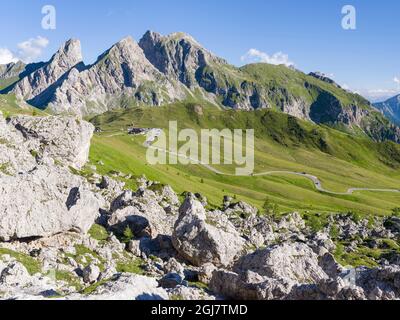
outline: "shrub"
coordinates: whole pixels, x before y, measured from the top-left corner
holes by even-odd
[[[135,236],[133,232],[129,226],[127,226],[123,232],[121,240],[123,243],[127,243],[133,239],[135,238]]]

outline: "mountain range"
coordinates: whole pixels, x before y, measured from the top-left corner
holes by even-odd
[[[400,95],[391,98],[383,102],[374,104],[375,107],[381,111],[388,118],[394,123],[397,125],[400,125]]]
[[[0,94],[14,94],[19,100],[23,100],[36,107],[58,114],[70,113],[85,116],[101,114],[110,110],[135,106],[159,106],[186,100],[212,104],[221,108],[244,110],[271,109],[289,114],[298,118],[320,124],[328,125],[352,133],[367,135],[376,141],[390,140],[400,143],[400,129],[389,121],[384,115],[390,116],[390,112],[380,112],[368,101],[359,95],[346,91],[326,76],[317,72],[306,74],[293,68],[259,63],[247,65],[239,68],[229,64],[203,47],[189,35],[182,33],[175,33],[165,36],[148,30],[138,43],[130,37],[124,38],[98,57],[95,63],[86,66],[83,62],[80,40],[72,39],[63,44],[48,62],[25,65],[21,62],[0,66]]]

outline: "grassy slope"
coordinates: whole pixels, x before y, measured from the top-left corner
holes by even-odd
[[[369,104],[367,100],[356,94],[350,93],[336,86],[307,75],[302,72],[288,68],[284,66],[279,66],[262,63],[250,64],[240,68],[241,71],[255,79],[256,81],[264,86],[278,85],[280,87],[286,88],[289,92],[299,97],[305,97],[309,101],[313,101],[315,98],[315,89],[317,88],[322,89],[332,94],[338,98],[344,106],[347,106],[354,103],[361,107],[369,108]],[[304,85],[307,83],[313,86],[308,88]]]
[[[256,128],[256,173],[271,170],[290,170],[314,174],[320,178],[325,188],[334,191],[343,192],[352,187],[399,188],[400,164],[399,147],[391,143],[381,144],[373,143],[366,139],[356,137],[325,127],[318,127],[277,112],[267,111],[246,112],[234,111],[223,111],[210,107],[203,107],[203,114],[196,113],[193,105],[176,104],[162,108],[137,108],[113,111],[94,118],[91,122],[102,127],[103,133],[94,135],[91,151],[91,162],[97,164],[101,159],[105,166],[97,165],[99,172],[105,174],[116,171],[137,175],[145,174],[151,179],[170,184],[179,192],[188,191],[199,192],[207,196],[213,205],[219,205],[224,194],[234,195],[261,208],[266,198],[278,204],[281,212],[296,210],[305,211],[342,212],[352,211],[375,214],[388,214],[392,208],[400,206],[400,198],[399,194],[364,192],[360,192],[350,196],[335,196],[316,191],[312,183],[306,179],[289,175],[279,175],[259,177],[234,177],[217,175],[198,165],[182,166],[183,165],[151,166],[146,164],[145,154],[146,150],[142,145],[144,138],[125,135],[126,128],[132,125],[146,127],[156,127],[167,128],[169,120],[178,120],[179,128]],[[7,114],[21,113],[28,114],[36,114],[41,111],[19,108],[13,96],[0,96],[0,110]],[[233,167],[219,166],[220,171],[232,172]],[[135,180],[127,180],[129,187],[135,188]]]
[[[25,104],[22,106],[18,103],[14,95],[10,94],[6,94],[8,95],[0,95],[0,111],[4,114],[2,115],[6,117],[9,115],[18,114],[35,115],[33,116],[39,115],[43,115],[48,114],[45,112]]]
[[[257,111],[253,113],[232,111],[221,111],[205,107],[202,115],[195,112],[193,107],[179,104],[159,109],[145,108],[136,108],[123,111],[119,110],[96,117],[91,121],[103,129],[103,133],[95,136],[90,158],[95,164],[101,159],[106,165],[98,169],[104,173],[115,170],[138,175],[145,173],[149,178],[170,184],[179,192],[186,191],[200,192],[207,196],[212,204],[219,205],[223,195],[230,194],[261,207],[266,197],[279,205],[281,211],[299,210],[304,211],[344,212],[351,211],[374,214],[388,214],[392,208],[400,205],[400,198],[398,194],[362,192],[347,196],[335,196],[316,191],[312,183],[306,179],[287,175],[281,175],[258,177],[233,177],[217,175],[198,165],[184,166],[180,165],[154,166],[146,165],[145,150],[142,146],[143,137],[133,137],[125,134],[126,128],[131,125],[146,127],[156,127],[167,128],[169,120],[178,120],[179,128],[256,128],[256,172],[275,170],[290,170],[314,174],[321,179],[325,188],[333,191],[344,192],[350,187],[397,188],[400,175],[399,162],[399,147],[390,143],[384,144],[373,143],[366,139],[354,137],[326,127],[318,127],[277,112],[265,111]],[[231,167],[221,166],[220,171],[233,172]],[[389,150],[393,155],[388,157]]]
[[[18,81],[20,79],[17,77],[12,77],[14,78],[0,79],[0,90],[2,90],[8,87]]]

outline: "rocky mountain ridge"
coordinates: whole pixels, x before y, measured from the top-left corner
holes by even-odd
[[[363,132],[376,141],[389,140],[400,142],[400,129],[395,127],[383,116],[373,108],[369,102],[358,95],[346,91],[321,73],[305,74],[287,67],[264,64],[247,65],[240,68],[235,67],[205,49],[189,35],[182,33],[174,33],[165,37],[149,30],[137,44],[130,36],[121,40],[100,56],[94,64],[87,66],[83,64],[80,42],[76,40],[68,40],[48,62],[26,70],[20,74],[20,80],[1,92],[11,93],[37,107],[46,108],[57,114],[78,114],[86,116],[100,114],[116,108],[128,108],[135,105],[161,106],[176,101],[193,100],[213,104],[220,107],[247,110],[266,108],[277,110],[319,124],[326,124],[353,132]]]
[[[5,79],[9,78],[18,77],[23,70],[24,70],[26,66],[23,62],[19,61],[20,62],[5,64],[7,65],[0,65],[0,79]]]

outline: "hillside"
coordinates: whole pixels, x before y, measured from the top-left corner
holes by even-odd
[[[102,131],[95,135],[91,152],[91,160],[94,165],[99,161],[104,162],[104,166],[99,168],[103,174],[116,171],[139,176],[144,174],[151,179],[170,184],[179,192],[188,191],[199,192],[205,195],[213,205],[219,205],[222,198],[226,194],[251,203],[261,208],[266,200],[278,205],[280,213],[298,209],[302,212],[345,212],[352,211],[367,214],[387,214],[400,203],[400,194],[376,192],[356,192],[351,195],[336,195],[318,191],[308,179],[291,175],[281,174],[268,176],[234,177],[219,175],[199,165],[182,166],[162,165],[153,166],[147,165],[145,156],[146,150],[142,145],[144,138],[127,135],[127,129],[132,126],[168,129],[168,120],[177,120],[180,128],[187,127],[198,130],[202,128],[255,128],[256,144],[255,155],[256,163],[255,174],[266,171],[290,170],[315,175],[321,180],[325,189],[334,192],[342,193],[351,188],[365,188],[398,189],[398,179],[400,175],[400,147],[392,142],[376,143],[364,137],[358,137],[324,126],[318,126],[275,111],[259,110],[254,112],[217,110],[211,106],[200,107],[194,104],[179,103],[158,109],[148,108],[137,108],[109,112],[91,119],[92,123]],[[234,167],[221,165],[214,167],[223,172],[231,173]]]

